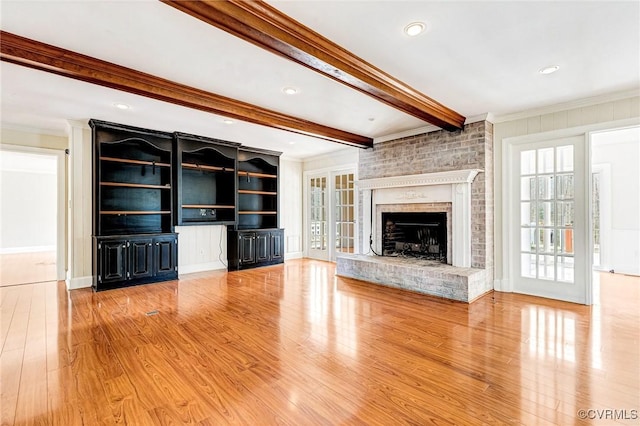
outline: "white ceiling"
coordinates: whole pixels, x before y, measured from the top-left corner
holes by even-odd
[[[468,118],[487,113],[500,115],[598,95],[640,88],[640,2],[579,1],[559,2],[512,2],[352,1],[336,1],[269,1],[272,5],[369,62]],[[365,136],[379,137],[422,127],[428,124],[394,109],[287,60],[267,52],[157,1],[1,1],[0,24],[3,30],[236,99]],[[280,151],[290,158],[305,158],[345,147],[319,139],[241,122],[224,125],[222,117],[129,94],[2,62],[0,66],[2,88],[0,101],[1,125],[41,129],[54,133],[64,133],[67,119],[82,120],[94,118],[161,130],[187,132]],[[429,30],[411,39],[401,31],[411,21],[426,21]],[[560,65],[558,73],[541,76],[537,70],[548,65]],[[281,92],[286,85],[301,89],[299,94],[288,96]],[[116,102],[128,103],[132,108],[124,112],[113,107]]]

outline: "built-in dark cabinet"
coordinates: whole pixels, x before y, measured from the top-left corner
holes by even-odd
[[[177,251],[177,236],[173,232],[173,207],[174,189],[172,168],[173,158],[173,134],[94,120],[90,120],[93,143],[94,185],[93,197],[94,211],[93,231],[94,239],[94,269],[95,273],[94,288],[98,290],[121,287],[138,283],[177,278],[177,262],[175,258]],[[158,268],[158,251],[155,244],[161,242],[164,235],[173,245],[172,274],[163,274]]]
[[[174,180],[177,186],[175,209],[177,225],[190,225],[217,224],[234,225],[236,220],[236,167],[238,144],[214,139],[181,133],[175,133],[174,146],[176,162],[174,168],[176,174]]]
[[[279,152],[241,148],[238,153],[238,213],[237,230],[278,228],[278,192]]]
[[[239,144],[180,132],[168,133],[95,120],[90,120],[93,138],[94,190],[93,194],[94,216],[93,228],[94,242],[94,289],[99,290],[177,278],[177,236],[174,232],[174,225],[226,225],[229,232],[228,251],[229,270],[234,270],[280,263],[284,260],[284,233],[279,227],[279,152],[244,147]]]
[[[283,244],[284,234],[284,229],[265,229],[261,230],[232,230],[228,231],[228,244],[229,270],[234,270],[245,269],[282,263],[284,260]]]
[[[284,230],[278,229],[279,221],[278,215],[279,163],[279,157],[280,153],[276,152],[242,147],[238,150],[237,193],[238,203],[236,228],[228,232],[228,264],[229,270],[244,269],[280,263],[284,262]]]
[[[159,234],[155,235],[95,237],[95,263],[97,267],[94,288],[97,291],[172,279],[177,279],[177,234]]]

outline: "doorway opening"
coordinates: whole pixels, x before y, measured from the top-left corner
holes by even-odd
[[[4,147],[0,152],[0,286],[8,286],[40,282],[56,281],[64,278],[63,235],[60,201],[65,191],[60,189],[63,170],[64,154],[44,149],[28,149],[10,150]]]
[[[593,303],[599,303],[600,286],[612,281],[608,274],[618,274],[638,278],[640,274],[640,170],[637,166],[640,162],[640,126],[598,132],[591,135],[591,216],[590,226],[593,278]]]

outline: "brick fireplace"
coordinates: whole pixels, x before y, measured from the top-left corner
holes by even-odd
[[[492,125],[487,121],[467,124],[463,130],[454,132],[438,131],[375,144],[373,149],[360,152],[358,189],[359,203],[359,254],[340,254],[337,259],[337,274],[466,302],[470,302],[493,288],[493,184]],[[404,252],[388,258],[375,255],[384,253],[385,226],[389,223],[382,219],[389,213],[443,213],[447,218],[446,263],[413,254],[420,249],[435,251],[428,229],[422,226],[417,239],[414,234],[397,247],[404,247]],[[416,225],[411,221],[405,220],[406,225]]]

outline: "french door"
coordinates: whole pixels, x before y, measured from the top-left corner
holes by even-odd
[[[308,181],[308,202],[307,239],[307,249],[308,257],[323,260],[329,260],[329,247],[328,240],[329,236],[328,227],[328,205],[327,176],[311,176]]]
[[[355,176],[353,171],[340,171],[338,172],[329,172],[309,176],[307,180],[307,213],[306,228],[307,256],[312,258],[335,261],[336,252],[354,252],[356,243],[355,226],[356,209],[355,202]]]
[[[512,146],[511,235],[511,260],[514,291],[534,295],[586,304],[587,285],[586,260],[588,251],[587,236],[585,189],[585,159],[584,138],[583,136]]]

